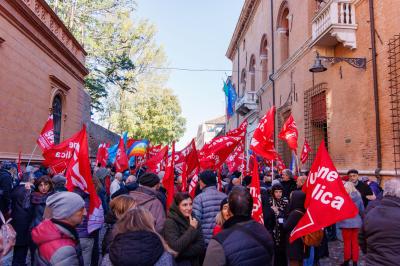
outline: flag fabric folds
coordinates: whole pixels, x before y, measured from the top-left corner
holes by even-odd
[[[147,140],[141,140],[134,142],[129,148],[127,153],[128,155],[128,157],[135,156],[143,156],[146,154],[148,145],[149,145],[149,141]]]
[[[227,117],[229,118],[233,116],[235,112],[234,108],[236,100],[237,100],[237,94],[234,87],[233,86],[231,80],[228,78],[226,82],[224,82],[224,89],[223,89],[225,94],[226,102],[227,107],[226,108]]]
[[[253,163],[252,176],[251,182],[249,186],[250,194],[251,194],[253,199],[253,203],[252,218],[256,221],[262,224],[264,224],[262,205],[260,188],[260,184],[258,168],[258,163],[256,157],[257,156],[251,156],[252,158]]]
[[[246,134],[247,130],[248,122],[246,118],[240,125],[239,127],[229,131],[226,134],[226,136],[238,137],[242,137],[244,138]]]
[[[54,116],[50,115],[42,130],[37,140],[37,143],[42,150],[43,151],[47,150],[48,149],[54,145],[54,128],[53,117]]]
[[[308,159],[309,155],[311,152],[312,151],[311,148],[308,143],[306,139],[305,138],[300,158],[302,164],[304,164]]]
[[[119,143],[116,155],[115,163],[115,167],[117,172],[122,172],[129,168],[129,163],[127,155],[125,151],[124,139],[121,136]]]
[[[276,158],[277,154],[274,147],[274,142],[273,138],[274,130],[274,125],[275,107],[272,107],[265,115],[260,121],[259,124],[254,133],[251,141],[250,148],[255,154],[259,155],[268,160],[273,160]]]
[[[148,170],[157,174],[162,170],[162,166],[164,162],[168,157],[168,145],[163,148],[156,154],[146,161],[145,165],[148,167]]]
[[[187,181],[189,177],[192,177],[197,173],[200,166],[194,138],[192,141],[181,151],[184,157],[182,168],[182,191],[187,191]]]
[[[316,158],[312,165],[306,182],[303,187],[303,192],[307,194],[305,204],[306,212],[291,233],[290,238],[290,243],[298,238],[326,227],[343,220],[354,217],[358,213],[358,209],[355,205],[345,189],[341,179],[325,147],[324,141],[322,141],[319,147]]]
[[[83,126],[76,144],[73,150],[73,155],[70,159],[66,171],[66,186],[69,191],[73,191],[75,187],[77,187],[89,195],[88,225],[88,232],[90,233],[102,227],[104,222],[104,214],[101,201],[98,196],[92,180],[89,156],[88,142],[87,138],[86,127]]]
[[[204,145],[199,154],[200,167],[203,169],[210,169],[217,170],[226,160],[243,138],[239,137],[234,137],[220,136],[222,137],[217,137],[213,139],[208,143]]]
[[[290,149],[296,153],[297,153],[297,149],[298,143],[297,145],[298,135],[298,130],[296,124],[292,115],[290,115],[283,125],[280,134],[277,136],[281,139],[286,141]]]
[[[168,159],[164,177],[163,176],[162,183],[167,192],[167,200],[166,205],[168,210],[169,208],[172,203],[174,195],[174,167],[175,159],[174,161],[175,153],[175,142],[173,142],[172,145],[172,151],[171,155]]]
[[[96,166],[99,165],[101,166],[99,167],[106,167],[108,158],[108,149],[110,145],[105,143],[101,143],[98,148],[97,154],[96,157]]]

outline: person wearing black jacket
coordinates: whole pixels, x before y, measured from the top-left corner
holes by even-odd
[[[6,218],[7,219],[10,208],[11,198],[10,199],[10,195],[12,188],[13,182],[13,178],[11,172],[13,167],[12,163],[8,162],[3,162],[0,169],[0,210]]]
[[[282,172],[282,179],[280,182],[283,188],[283,197],[289,198],[292,191],[296,190],[297,189],[297,185],[293,178],[293,173],[288,169],[284,169]]]
[[[188,193],[177,193],[174,198],[174,201],[171,206],[166,220],[164,226],[164,237],[169,246],[179,254],[176,259],[177,265],[190,265],[195,266],[200,265],[205,252],[205,243],[202,234],[201,228],[198,221],[192,216],[192,200]]]
[[[287,239],[287,256],[289,260],[289,265],[293,266],[298,265],[303,265],[303,260],[308,257],[305,251],[305,247],[302,238],[296,239],[293,243],[289,244],[289,237],[291,232],[303,216],[305,212],[304,204],[306,196],[304,192],[298,190],[292,192],[289,203],[288,208],[288,217],[283,225],[283,229],[286,233]]]

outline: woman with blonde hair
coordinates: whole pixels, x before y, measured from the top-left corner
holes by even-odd
[[[102,244],[102,255],[105,256],[109,252],[109,248],[113,239],[112,229],[115,223],[130,209],[135,207],[135,200],[131,197],[127,195],[122,195],[113,199],[110,203],[110,211],[107,215],[105,221],[106,232]]]
[[[353,218],[347,219],[342,221],[338,223],[339,229],[341,227],[344,244],[344,261],[343,266],[348,266],[351,259],[353,261],[353,265],[357,265],[359,256],[359,252],[358,235],[359,230],[362,226],[362,216],[364,211],[364,207],[362,199],[360,194],[355,187],[354,183],[350,182],[345,182],[344,186],[347,192],[356,206],[358,207],[359,213]]]
[[[174,260],[173,256],[177,253],[171,249],[160,235],[155,231],[155,220],[150,212],[141,208],[134,208],[127,211],[118,221],[115,225],[113,231],[114,238],[110,247],[109,257],[112,265],[117,266],[132,266],[136,265],[145,266],[165,266],[174,265]]]
[[[229,209],[228,200],[226,197],[225,199],[221,201],[220,206],[220,212],[217,214],[216,219],[216,225],[214,228],[213,232],[213,236],[218,234],[221,230],[222,231],[223,224],[224,224],[226,220],[228,220],[232,215]]]

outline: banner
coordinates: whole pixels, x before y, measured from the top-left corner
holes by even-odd
[[[54,116],[50,115],[42,130],[37,140],[37,143],[42,150],[43,151],[47,150],[48,149],[54,145],[54,128],[53,117]]]
[[[275,107],[272,107],[265,115],[260,121],[259,124],[254,133],[251,141],[250,148],[255,154],[259,155],[268,160],[274,160],[276,157],[276,152],[274,146],[273,133],[274,135],[274,125]]]
[[[89,157],[89,153],[87,135],[85,126],[83,126],[79,136],[79,140],[77,144],[74,148],[72,157],[68,164],[66,171],[66,187],[69,191],[73,191],[75,187],[79,188],[84,192],[89,194],[88,226],[87,228],[89,233],[90,233],[102,227],[104,222],[104,213],[102,207],[102,203],[100,199],[97,194],[94,184],[92,180],[90,164]]]
[[[281,139],[286,141],[290,149],[296,153],[297,155],[297,149],[298,143],[297,145],[298,135],[298,130],[296,124],[292,115],[290,115],[284,124],[281,131],[278,136]]]
[[[325,147],[324,140],[320,145],[306,182],[303,187],[303,192],[307,193],[305,203],[306,213],[298,223],[290,236],[291,243],[298,238],[326,227],[345,219],[352,218],[358,213],[358,209],[355,205],[345,189],[341,179]]]

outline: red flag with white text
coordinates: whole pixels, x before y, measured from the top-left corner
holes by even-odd
[[[264,224],[262,205],[260,188],[260,184],[258,167],[258,163],[256,157],[257,156],[251,156],[252,157],[251,159],[253,162],[252,177],[251,182],[249,186],[250,194],[251,194],[253,199],[253,203],[252,218],[256,221],[262,224]]]
[[[127,155],[125,151],[123,138],[121,137],[120,139],[116,157],[115,162],[115,167],[117,172],[122,172],[129,168],[129,163]]]
[[[227,166],[229,170],[231,173],[236,171],[243,172],[245,169],[246,164],[245,151],[245,147],[244,140],[242,140],[228,157],[226,161]]]
[[[296,124],[292,115],[291,114],[285,122],[278,136],[281,139],[286,141],[290,149],[297,153],[297,149],[298,143],[297,145],[298,135],[298,130]]]
[[[54,116],[50,115],[42,130],[37,140],[37,143],[42,150],[43,151],[47,150],[48,149],[54,145],[54,128],[53,117]]]
[[[172,151],[171,155],[168,159],[164,177],[163,176],[162,183],[167,192],[167,201],[166,203],[167,211],[172,203],[174,195],[174,179],[175,175],[174,171],[175,143],[174,141],[172,144]]]
[[[309,155],[311,152],[312,151],[311,148],[308,143],[306,139],[305,138],[300,158],[302,164],[304,164],[307,160],[309,156]]]
[[[254,132],[253,137],[251,141],[250,148],[255,154],[259,155],[268,160],[274,160],[276,156],[276,152],[274,146],[273,133],[274,135],[274,125],[275,107],[272,107],[265,115],[260,121],[258,126]]]
[[[145,164],[148,168],[148,170],[157,174],[162,170],[162,166],[164,162],[168,156],[168,145],[163,148],[155,155],[153,156],[145,162]]]
[[[239,144],[243,138],[239,137],[236,137],[220,136],[222,137],[217,137],[213,139],[202,148],[199,154],[200,167],[203,169],[211,169],[216,170],[225,162],[228,157]]]
[[[84,133],[83,129],[73,135],[73,136],[57,145],[54,145],[48,149],[44,150],[43,155],[44,159],[43,165],[50,168],[54,174],[64,173],[66,169],[73,154],[75,147],[78,145],[82,135]]]
[[[100,164],[100,167],[106,167],[107,163],[108,155],[108,149],[110,146],[110,144],[102,143],[101,143],[98,148],[97,154],[96,157],[96,166]]]
[[[291,233],[290,238],[290,243],[298,238],[326,227],[343,220],[354,217],[358,213],[358,209],[355,205],[345,189],[341,179],[325,147],[324,141],[322,141],[319,147],[315,160],[312,165],[306,182],[303,187],[303,192],[307,193],[305,204],[306,212]]]
[[[226,133],[226,136],[239,137],[245,137],[247,130],[248,123],[247,119],[245,120],[244,120],[238,128],[231,130]]]
[[[88,225],[87,226],[88,232],[90,233],[102,227],[104,222],[104,214],[102,206],[102,202],[97,194],[94,184],[92,180],[91,169],[90,165],[88,144],[87,135],[85,126],[83,126],[78,143],[75,147],[73,151],[73,155],[68,164],[66,171],[66,187],[69,191],[73,191],[75,187],[80,189],[89,195]]]

